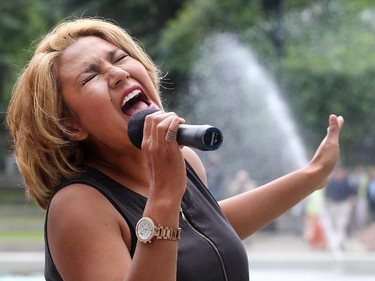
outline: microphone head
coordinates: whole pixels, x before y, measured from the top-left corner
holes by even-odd
[[[156,109],[145,109],[135,113],[129,120],[128,125],[128,134],[129,138],[133,145],[134,145],[141,150],[141,146],[143,138],[143,134],[144,124],[146,116],[155,112],[160,111]]]

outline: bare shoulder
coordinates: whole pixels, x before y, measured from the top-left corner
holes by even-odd
[[[113,275],[122,275],[120,263],[126,264],[130,263],[130,256],[129,252],[130,244],[130,231],[125,221],[117,211],[105,197],[97,190],[89,186],[82,184],[74,184],[64,188],[57,193],[51,202],[49,211],[47,224],[48,242],[51,253],[59,271],[63,275],[63,279],[69,279],[74,276],[80,280],[96,280],[102,274],[113,268]]]
[[[112,206],[109,202],[100,192],[93,188],[84,184],[73,184],[64,188],[57,193],[52,200],[50,206],[48,220],[48,224],[52,223],[53,225],[55,220],[61,223],[69,223],[70,225],[76,222],[83,224],[87,224],[97,220],[99,218],[110,220],[115,214]],[[77,219],[74,221],[70,220],[73,217]]]
[[[64,212],[74,212],[78,211],[77,208],[81,211],[91,206],[96,204],[105,205],[107,200],[100,192],[93,188],[84,184],[77,183],[67,186],[56,193],[51,202],[50,207],[50,212],[52,215],[54,211],[59,211],[64,210]]]
[[[77,230],[83,229],[97,228],[105,225],[106,229],[124,227],[123,223],[127,226],[125,221],[109,201],[96,189],[84,184],[73,184],[64,188],[57,193],[52,200],[50,205],[48,219],[48,227],[52,229],[52,234],[54,229],[59,229],[64,231],[73,227]]]
[[[205,169],[203,164],[201,160],[197,154],[190,148],[188,147],[184,147],[182,151],[186,160],[192,167],[199,177],[203,183],[207,186],[207,178]]]

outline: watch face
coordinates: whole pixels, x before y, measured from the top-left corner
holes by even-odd
[[[138,223],[136,228],[136,232],[139,239],[143,242],[147,242],[153,237],[154,229],[154,225],[152,221],[148,218],[142,218]]]

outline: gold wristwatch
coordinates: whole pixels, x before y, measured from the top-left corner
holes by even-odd
[[[151,243],[154,238],[159,239],[176,241],[180,239],[181,232],[181,228],[174,229],[174,228],[158,225],[157,227],[151,218],[147,217],[142,217],[138,222],[135,229],[136,235],[139,240],[140,241],[144,243]]]

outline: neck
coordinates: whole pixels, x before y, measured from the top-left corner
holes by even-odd
[[[107,158],[105,159],[95,156],[91,157],[86,161],[86,165],[90,166],[100,171],[119,183],[126,187],[141,194],[147,198],[147,192],[149,185],[149,177],[148,166],[146,161],[141,151],[137,151],[131,155],[113,157],[113,161]]]

